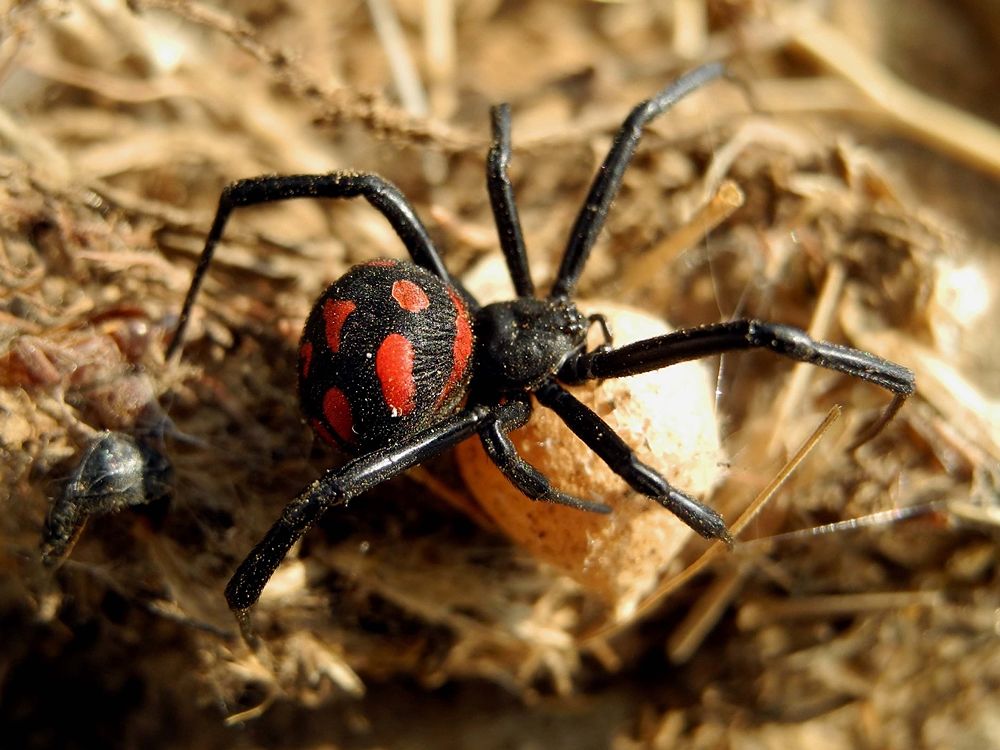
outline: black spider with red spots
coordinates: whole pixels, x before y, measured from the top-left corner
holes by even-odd
[[[592,512],[609,512],[608,507],[563,493],[518,455],[508,433],[527,423],[535,402],[554,411],[583,442],[638,492],[655,500],[705,537],[731,541],[725,522],[714,510],[668,483],[657,470],[641,462],[627,444],[598,416],[562,386],[590,380],[628,376],[703,357],[754,347],[867,380],[895,394],[889,406],[855,439],[854,448],[876,435],[915,390],[912,371],[866,352],[812,339],[798,328],[756,320],[734,320],[686,329],[614,349],[602,316],[583,317],[571,296],[646,125],[684,96],[725,73],[721,64],[709,64],[690,72],[633,109],[619,129],[574,224],[551,290],[540,298],[532,282],[508,168],[511,153],[509,108],[503,104],[492,109],[493,142],[486,163],[487,187],[502,249],[517,295],[514,299],[482,307],[452,278],[411,205],[395,186],[377,175],[347,171],[321,175],[264,176],[235,182],[224,190],[167,354],[178,353],[195,298],[233,208],[293,198],[364,198],[387,219],[413,261],[380,260],[357,266],[329,287],[317,301],[304,328],[299,355],[299,388],[304,415],[321,438],[356,453],[356,457],[310,484],[295,498],[237,569],[225,591],[245,638],[251,638],[249,611],[292,544],[326,511],[475,435],[499,469],[527,497]],[[587,329],[596,322],[603,328],[605,344],[587,351]]]

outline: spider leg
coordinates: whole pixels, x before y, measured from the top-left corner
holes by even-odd
[[[525,245],[512,185],[507,172],[511,156],[511,123],[510,108],[508,104],[501,104],[491,108],[492,135],[493,139],[486,164],[487,187],[500,243],[517,295],[521,297],[534,297],[534,286],[530,276]]]
[[[554,411],[577,436],[636,491],[655,500],[705,538],[720,540],[732,546],[732,539],[724,521],[718,513],[691,496],[671,486],[661,474],[638,459],[633,450],[595,413],[556,383],[548,382],[534,392],[540,403]]]
[[[386,218],[409,252],[414,263],[434,273],[449,284],[453,282],[427,232],[407,199],[393,184],[374,174],[345,171],[318,175],[277,175],[261,176],[237,181],[227,186],[220,196],[217,211],[195,271],[172,339],[167,351],[167,359],[173,357],[181,346],[191,310],[231,212],[236,208],[298,198],[342,198],[363,197]]]
[[[862,432],[852,445],[853,449],[873,438],[891,419],[915,389],[914,373],[909,369],[869,353],[845,346],[814,340],[805,332],[795,327],[751,319],[741,319],[681,330],[614,349],[600,349],[593,352],[574,355],[564,365],[559,374],[560,380],[571,383],[592,379],[629,376],[662,368],[681,362],[738,350],[763,348],[781,356],[844,373],[870,382],[894,394],[894,398],[876,421]]]
[[[521,493],[533,500],[550,502],[589,512],[610,513],[612,509],[605,504],[583,500],[553,488],[546,477],[517,454],[515,447],[509,437],[510,432],[527,424],[531,414],[530,402],[525,397],[508,401],[494,408],[495,419],[484,422],[479,431],[481,442],[491,460]]]
[[[572,294],[596,238],[604,224],[611,204],[618,192],[625,172],[639,143],[645,126],[652,120],[669,109],[680,99],[723,74],[725,70],[721,63],[709,63],[685,74],[649,99],[638,104],[623,122],[604,161],[598,171],[574,224],[557,276],[550,293],[550,297],[567,297]]]
[[[454,446],[477,432],[491,413],[489,408],[477,405],[422,431],[410,439],[356,458],[339,468],[329,470],[286,506],[281,516],[240,564],[226,587],[225,596],[246,640],[253,641],[249,614],[267,583],[293,544],[329,509],[346,505],[351,498]]]

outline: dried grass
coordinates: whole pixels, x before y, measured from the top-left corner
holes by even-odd
[[[381,2],[397,15],[399,35],[377,33],[365,3],[235,3],[224,9],[183,0],[19,4],[0,20],[0,453],[2,457],[0,714],[10,746],[373,747],[983,747],[1000,745],[997,463],[1000,459],[1000,367],[997,360],[998,139],[991,15],[972,3],[913,2],[902,22],[894,5],[841,0],[820,17],[815,4],[765,0],[658,3]],[[733,519],[837,402],[846,412],[743,536],[748,539],[893,510],[894,522],[742,545],[636,620],[591,638],[607,611],[588,591],[452,508],[468,501],[451,456],[378,489],[311,533],[276,576],[255,616],[267,649],[253,655],[237,639],[220,591],[235,564],[304,483],[337,459],[315,444],[296,413],[293,364],[298,329],[320,289],[356,260],[403,252],[388,227],[364,205],[297,202],[238,215],[204,289],[181,363],[166,365],[162,352],[221,187],[238,176],[352,168],[378,171],[399,184],[436,230],[454,272],[474,275],[495,252],[482,174],[488,103],[504,98],[514,105],[514,177],[537,281],[549,276],[598,154],[629,107],[697,60],[728,54],[744,87],[718,82],[651,127],[583,282],[583,294],[631,301],[679,326],[750,314],[804,326],[914,367],[920,390],[882,437],[851,456],[847,435],[886,402],[873,388],[757,355],[724,360],[719,418],[728,460],[712,502]],[[99,429],[130,429],[151,404],[172,424],[166,447],[176,471],[175,499],[164,519],[125,513],[95,520],[58,573],[43,571],[37,553],[43,515],[82,447]],[[746,196],[723,209],[709,200],[734,185]],[[696,547],[664,568],[665,585],[700,551]],[[681,232],[695,216],[714,232]]]

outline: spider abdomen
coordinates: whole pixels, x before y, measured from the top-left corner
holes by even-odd
[[[305,324],[299,348],[299,393],[304,415],[318,435],[326,441],[356,453],[393,444],[455,409],[464,399],[469,383],[473,335],[468,309],[460,294],[438,277],[410,262],[379,260],[356,266],[326,289],[318,299]]]

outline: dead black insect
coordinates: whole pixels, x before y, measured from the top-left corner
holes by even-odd
[[[85,449],[62,494],[54,503],[46,518],[42,540],[42,559],[47,566],[57,565],[69,554],[88,520],[92,517],[165,500],[170,494],[172,467],[168,459],[147,441],[139,440],[122,432],[106,431],[97,435]]]

